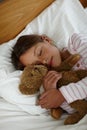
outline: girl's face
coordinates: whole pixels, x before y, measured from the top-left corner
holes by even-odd
[[[41,63],[42,64],[46,64],[52,67],[54,67],[59,66],[61,62],[61,58],[59,49],[52,44],[50,43],[53,42],[48,39],[45,40],[45,38],[42,44],[42,42],[39,42],[34,46],[28,50],[23,54],[20,56],[20,60],[23,65],[26,66],[29,64],[37,64]]]

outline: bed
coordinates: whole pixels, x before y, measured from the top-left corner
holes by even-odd
[[[48,110],[40,108],[40,106],[36,106],[35,103],[37,97],[34,95],[30,96],[22,95],[19,90],[18,87],[19,82],[22,71],[19,71],[15,70],[11,62],[10,56],[11,54],[12,48],[19,37],[23,35],[36,33],[39,34],[46,34],[54,40],[56,45],[57,45],[61,48],[60,49],[66,46],[67,46],[68,39],[74,32],[77,33],[82,33],[87,34],[87,10],[83,7],[79,1],[80,0],[46,0],[48,1],[40,0],[29,0],[25,0],[25,3],[23,0],[19,1],[15,0],[9,0],[5,1],[0,2],[0,56],[0,130],[33,130],[42,130],[76,130],[76,129],[83,130],[87,130],[87,115],[78,123],[74,125],[70,125],[64,126],[63,121],[64,123],[64,120],[67,116],[67,114],[61,116],[60,120],[54,120],[50,115],[48,111]]]

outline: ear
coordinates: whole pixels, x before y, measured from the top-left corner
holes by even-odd
[[[44,35],[41,35],[42,40],[51,44],[52,43],[52,39],[47,36],[48,35],[42,34]]]

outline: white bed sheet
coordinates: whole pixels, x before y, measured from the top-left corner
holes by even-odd
[[[43,116],[45,115],[39,116],[34,116],[30,115],[23,111],[19,109],[14,105],[9,103],[10,102],[7,102],[1,98],[0,101],[0,130],[78,130],[76,129],[83,130],[87,130],[87,116],[86,116],[78,123],[74,125],[70,125],[64,126],[63,123],[66,116],[67,115],[63,115],[61,119],[59,120],[58,121],[53,119],[49,116]]]
[[[87,35],[87,15],[85,11],[81,5],[78,0],[56,0],[55,2],[46,9],[36,18],[30,23],[29,23],[23,31],[15,38],[0,46],[0,94],[1,98],[0,99],[0,130],[6,130],[4,129],[11,130],[9,129],[18,130],[42,130],[54,130],[67,130],[65,129],[74,130],[78,129],[81,130],[87,130],[87,116],[86,116],[78,123],[74,125],[68,126],[64,126],[63,124],[64,120],[67,115],[63,115],[61,119],[58,121],[56,121],[50,117],[48,111],[42,109],[38,106],[35,105],[36,98],[36,94],[31,97],[22,95],[18,90],[19,78],[22,72],[20,71],[15,71],[15,70],[11,63],[10,56],[12,48],[19,36],[32,33],[45,34],[46,34],[53,39],[60,49],[65,46],[67,46],[67,42],[70,35],[71,36],[74,32],[77,33],[86,33]]]

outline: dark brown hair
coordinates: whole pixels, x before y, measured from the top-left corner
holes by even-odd
[[[19,59],[21,55],[25,53],[28,49],[32,47],[39,42],[43,42],[43,40],[41,36],[39,35],[32,34],[30,35],[26,35],[19,37],[19,38],[13,48],[12,54],[11,55],[11,59],[14,66],[17,70],[23,70],[24,68],[23,64],[21,63]]]

